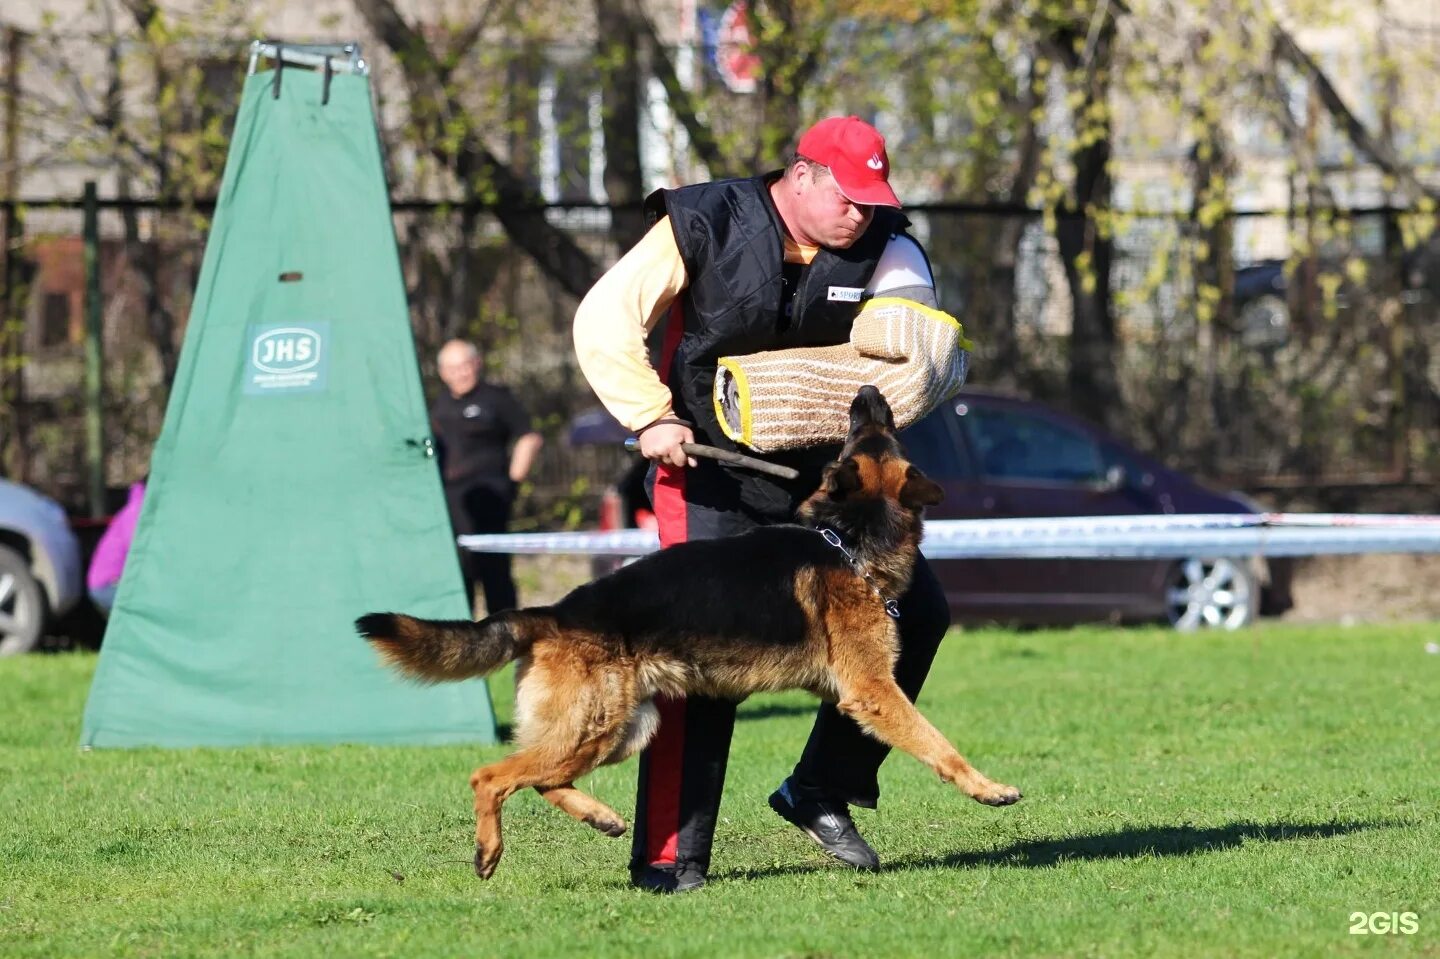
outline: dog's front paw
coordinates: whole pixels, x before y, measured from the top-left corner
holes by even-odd
[[[1015,787],[998,783],[990,782],[969,794],[979,803],[994,806],[1006,806],[1018,802],[1022,797],[1022,793]]]

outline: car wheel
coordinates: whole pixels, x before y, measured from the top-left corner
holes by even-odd
[[[1235,629],[1250,623],[1256,616],[1261,598],[1258,581],[1247,560],[1231,558],[1209,559],[1190,558],[1176,563],[1167,577],[1165,595],[1168,622],[1178,630],[1189,631],[1206,628]]]
[[[24,557],[7,547],[0,546],[0,657],[29,652],[41,639],[46,615],[46,603],[44,593],[38,581],[34,578]]]

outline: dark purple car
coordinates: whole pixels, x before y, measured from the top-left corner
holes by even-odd
[[[906,430],[901,436],[912,461],[945,488],[945,501],[926,512],[933,519],[1258,512],[1260,507],[1238,494],[1218,493],[1158,463],[1090,425],[1040,403],[967,390]],[[1094,559],[938,560],[933,563],[958,621],[995,620],[1042,624],[1093,621],[1167,621],[1179,628],[1238,627],[1261,615],[1279,614],[1290,607],[1290,562],[1244,557],[1197,557],[1179,560],[1102,560]]]
[[[945,488],[945,501],[926,511],[930,519],[1260,512],[1260,507],[1239,494],[1218,493],[1152,460],[1091,425],[1037,402],[966,390],[900,435],[911,460]],[[1018,559],[932,560],[957,622],[997,621],[1024,624],[1060,624],[1093,621],[1163,621],[1182,629],[1240,627],[1260,615],[1278,615],[1290,607],[1291,561],[1243,557],[1196,557],[1179,560]],[[648,509],[643,487],[646,464],[638,459],[607,494],[603,526],[635,525],[637,510]],[[572,442],[618,442],[626,434],[616,423],[603,437],[572,436]],[[595,572],[609,571],[618,561],[600,556]]]

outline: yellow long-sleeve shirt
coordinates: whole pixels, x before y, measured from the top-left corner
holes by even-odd
[[[602,404],[628,429],[636,430],[673,413],[670,391],[650,362],[645,340],[688,284],[688,275],[667,216],[656,223],[631,250],[600,278],[583,299],[575,316],[573,335],[579,367]],[[800,245],[785,236],[785,262],[809,264],[820,248]]]

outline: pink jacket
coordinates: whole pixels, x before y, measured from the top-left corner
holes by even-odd
[[[142,505],[145,488],[144,482],[131,485],[126,503],[112,518],[96,547],[87,572],[87,588],[94,589],[117,583],[120,579]]]

